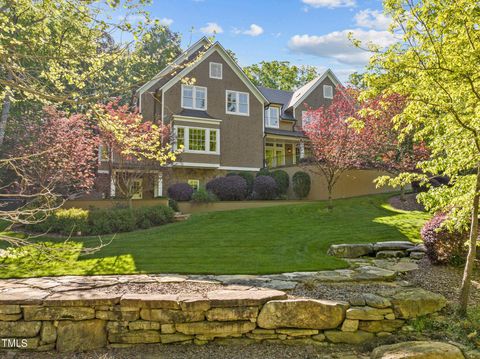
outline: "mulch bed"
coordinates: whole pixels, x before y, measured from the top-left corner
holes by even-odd
[[[410,194],[406,194],[404,197],[404,201],[401,200],[400,196],[395,196],[390,198],[389,200],[389,204],[394,208],[407,211],[424,211],[425,209],[423,205],[417,202],[416,198],[417,194],[416,193],[412,193]]]
[[[445,296],[450,301],[456,301],[457,299],[463,276],[463,267],[457,267],[442,265],[432,265],[429,260],[425,258],[419,262],[419,270],[413,271],[405,275],[405,279],[415,286],[423,288],[430,291],[439,293]],[[473,281],[470,296],[470,304],[477,305],[480,303],[480,270],[477,264],[477,268],[472,277]]]

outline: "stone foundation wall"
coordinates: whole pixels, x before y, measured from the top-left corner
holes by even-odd
[[[43,300],[35,297],[0,299],[0,347],[11,349],[73,351],[95,349],[105,347],[121,347],[144,343],[160,343],[164,344],[184,342],[204,344],[214,340],[220,343],[271,341],[289,344],[316,344],[323,342],[359,344],[379,336],[390,335],[403,326],[408,319],[438,311],[447,303],[442,296],[419,289],[405,289],[390,299],[371,294],[362,294],[349,302],[306,299],[288,299],[286,293],[276,290],[252,289],[247,290],[216,290],[207,293],[205,297],[149,294],[129,294],[121,295],[85,292],[53,294]]]

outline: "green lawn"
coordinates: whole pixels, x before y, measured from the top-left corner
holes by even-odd
[[[419,241],[419,229],[429,216],[421,212],[406,212],[392,209],[387,203],[388,195],[377,195],[348,199],[336,200],[333,211],[328,211],[325,202],[312,202],[304,204],[208,213],[193,215],[188,221],[134,232],[117,234],[111,243],[94,254],[78,257],[80,247],[93,247],[99,243],[99,238],[88,238],[69,242],[70,250],[63,254],[64,261],[48,258],[35,252],[34,256],[18,253],[17,259],[4,262],[0,269],[0,277],[24,277],[54,275],[81,274],[85,275],[121,273],[185,273],[240,274],[275,273],[293,271],[308,271],[343,268],[347,266],[345,261],[328,256],[326,252],[330,245],[336,243],[357,243],[396,240]],[[58,245],[59,239],[50,241],[47,245]],[[113,236],[102,236],[103,241],[110,240]]]

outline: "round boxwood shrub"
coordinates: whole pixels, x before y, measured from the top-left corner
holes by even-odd
[[[468,239],[468,233],[466,232],[461,233],[457,231],[450,231],[442,226],[442,225],[447,218],[446,214],[440,213],[435,215],[432,219],[425,223],[421,231],[421,236],[427,251],[426,254],[430,261],[435,264],[445,264],[449,263],[456,264],[463,262],[466,254],[466,250],[465,243]]]
[[[200,188],[192,194],[192,202],[199,203],[209,203],[218,200],[216,196],[211,192],[207,191],[205,188]]]
[[[308,173],[301,171],[297,171],[292,177],[292,184],[293,190],[296,196],[301,199],[307,197],[310,191],[311,185],[311,181],[310,177]]]
[[[254,199],[267,200],[275,199],[277,194],[277,185],[275,181],[272,177],[268,176],[256,176],[253,187],[253,195]]]
[[[259,170],[256,174],[257,178],[259,176],[270,176],[271,174],[268,168],[263,168]]]
[[[219,177],[214,179],[208,182],[206,186],[207,191],[212,192],[218,199],[226,201],[227,200],[244,200],[247,194],[247,184],[245,179],[237,175],[231,175],[233,176]]]
[[[172,199],[176,201],[190,201],[192,197],[193,192],[194,192],[192,187],[187,183],[178,183],[171,185],[168,189],[168,196]]]
[[[289,176],[287,172],[283,170],[276,170],[272,172],[271,172],[270,176],[275,180],[277,187],[277,191],[279,195],[286,195],[288,190],[289,184]]]
[[[242,171],[240,172],[231,172],[226,175],[229,176],[233,176],[237,175],[245,179],[245,180],[247,184],[247,195],[249,195],[252,193],[253,189],[253,185],[255,177],[251,172]]]

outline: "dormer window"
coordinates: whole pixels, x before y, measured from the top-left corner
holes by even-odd
[[[223,67],[221,63],[210,62],[209,65],[209,77],[213,79],[222,79],[222,67]]]
[[[204,87],[194,86],[182,85],[182,92],[181,107],[186,109],[207,110],[207,89]]]
[[[268,107],[265,111],[265,126],[268,127],[275,128],[279,128],[279,108],[277,107]]]
[[[333,87],[329,85],[323,85],[323,97],[327,99],[333,99]]]

